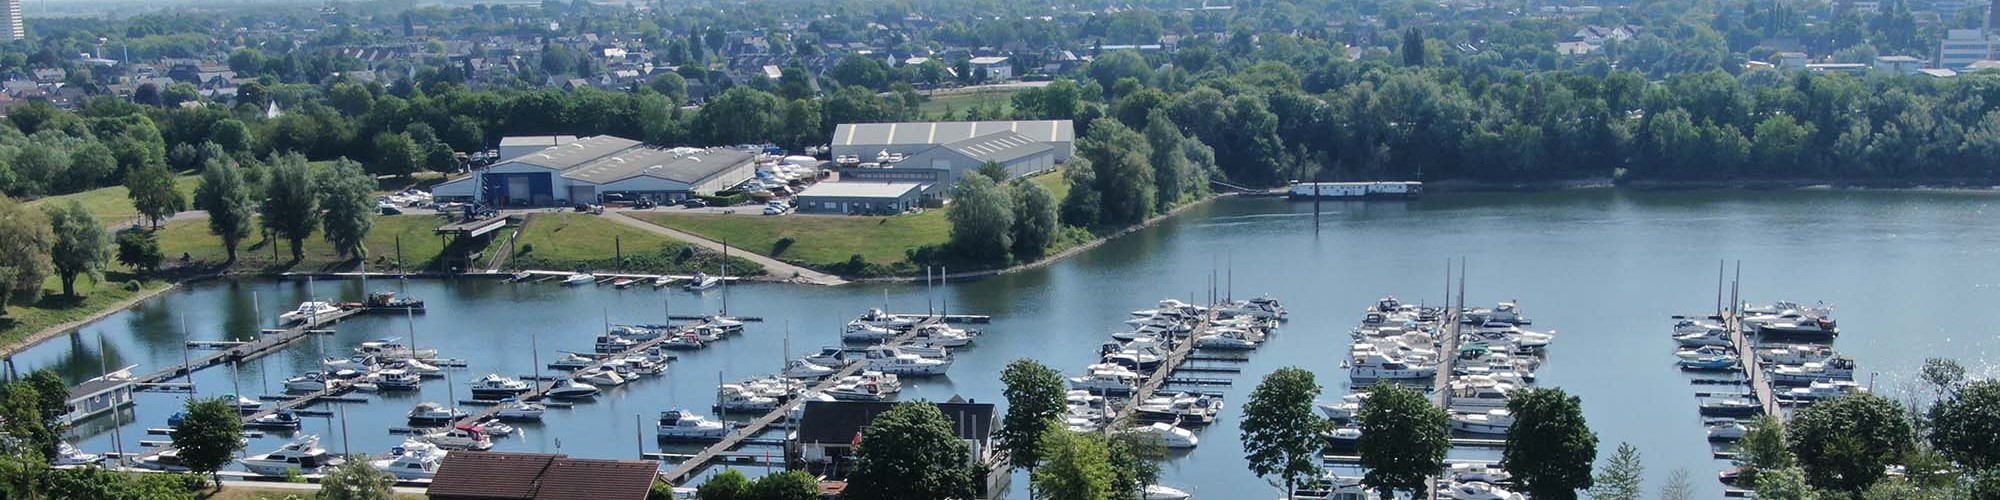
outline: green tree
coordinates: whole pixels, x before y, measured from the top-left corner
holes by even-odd
[[[747,497],[759,500],[817,500],[820,496],[819,482],[815,476],[805,471],[791,470],[761,477],[749,487]]]
[[[751,500],[755,498],[750,495],[751,482],[739,471],[731,469],[712,477],[697,488],[696,498],[722,500]]]
[[[1794,414],[1787,432],[1787,446],[1804,471],[1807,482],[1817,488],[1858,493],[1883,477],[1887,466],[1901,461],[1916,436],[1901,404],[1877,395],[1864,393],[1823,400]]]
[[[1012,236],[1013,254],[1018,260],[1029,261],[1041,259],[1060,227],[1058,203],[1050,189],[1036,182],[1022,181],[1013,184],[1011,188],[1015,215]]]
[[[831,70],[830,76],[844,86],[859,86],[878,91],[886,91],[892,71],[883,62],[860,54],[851,54],[842,58]]]
[[[215,482],[218,489],[222,487],[220,477],[213,474],[230,463],[233,454],[242,447],[241,442],[243,431],[241,415],[221,398],[206,399],[190,399],[185,406],[186,417],[172,435],[172,443],[183,463],[195,474],[210,474]]]
[[[317,203],[315,180],[303,156],[294,153],[276,157],[272,159],[263,202],[259,210],[263,226],[274,234],[290,241],[293,262],[303,261],[303,241],[312,234],[318,224],[319,210]]]
[[[1757,498],[1767,500],[1818,500],[1821,496],[1807,482],[1805,472],[1797,466],[1763,471],[1752,486]]]
[[[1621,442],[1617,450],[1594,479],[1594,484],[1589,491],[1590,498],[1601,500],[1638,500],[1644,497],[1643,479],[1644,468],[1637,448],[1628,443]]]
[[[1064,181],[1071,186],[1060,205],[1060,219],[1063,224],[1088,228],[1097,226],[1100,222],[1102,207],[1101,193],[1095,189],[1096,177],[1094,165],[1087,159],[1079,156],[1071,159],[1063,169]]]
[[[95,188],[103,180],[115,172],[118,165],[117,160],[112,151],[102,143],[93,141],[76,148],[69,153],[69,166],[58,179],[58,183],[54,188],[62,192],[76,192]]]
[[[80,201],[70,200],[67,204],[46,208],[53,240],[49,253],[53,267],[61,281],[64,295],[76,298],[75,283],[79,276],[88,275],[94,280],[101,279],[103,270],[110,260],[112,247],[109,234],[101,222],[84,207]]]
[[[215,121],[210,127],[207,134],[206,140],[221,146],[224,151],[230,154],[242,154],[252,150],[254,137],[248,127],[242,121],[232,118]]]
[[[19,440],[22,446],[32,452],[40,462],[45,463],[55,457],[60,436],[58,429],[50,428],[40,416],[40,402],[42,397],[33,384],[17,382],[0,386],[0,432]]]
[[[365,457],[356,456],[325,474],[320,482],[321,488],[314,497],[318,500],[390,500],[396,497],[393,487],[396,481],[394,477],[370,464]]]
[[[670,72],[661,72],[648,83],[648,88],[670,98],[675,102],[686,102],[688,98],[687,90],[688,84],[685,78],[678,74]]]
[[[1940,400],[1945,399],[1947,395],[1954,393],[1965,385],[1967,370],[1955,360],[1947,358],[1928,358],[1924,362],[1920,377],[1924,382],[1932,388],[1934,397]]]
[[[226,251],[228,263],[234,263],[237,256],[237,249],[241,241],[249,236],[255,208],[248,188],[238,167],[216,160],[208,162],[203,171],[195,196],[195,206],[207,212],[209,232],[220,239]]]
[[[970,261],[984,263],[1005,263],[1012,244],[1012,229],[1014,225],[1014,210],[1011,196],[985,175],[965,175],[952,189],[953,202],[948,209],[947,218],[951,222],[950,245],[955,255]]]
[[[1368,404],[1362,406],[1356,417],[1362,434],[1357,446],[1360,463],[1368,471],[1362,480],[1364,484],[1387,492],[1404,491],[1415,493],[1427,488],[1427,478],[1444,469],[1446,455],[1451,447],[1449,430],[1450,417],[1443,409],[1433,405],[1425,395],[1412,389],[1384,381],[1369,388]]]
[[[1739,479],[1747,484],[1754,484],[1757,475],[1764,470],[1776,470],[1795,466],[1795,460],[1786,444],[1786,431],[1784,422],[1772,416],[1759,416],[1750,426],[1751,428],[1738,443],[1739,452],[1733,462],[1739,469]]]
[[[655,481],[649,489],[648,495],[646,500],[675,500],[672,485],[663,481]]]
[[[1971,470],[1982,470],[2000,467],[2000,380],[1983,380],[1968,384],[1934,405],[1927,412],[1930,442],[1941,453]]]
[[[977,475],[974,467],[968,464],[969,449],[953,429],[952,423],[935,405],[925,401],[899,403],[890,410],[878,415],[863,431],[845,497],[856,500],[973,498],[975,492]]]
[[[1501,465],[1512,475],[1516,486],[1535,498],[1551,500],[1575,499],[1577,491],[1592,486],[1591,465],[1596,458],[1597,438],[1583,417],[1580,399],[1556,388],[1536,388],[1515,393],[1509,396],[1508,408],[1514,419],[1509,431]]]
[[[46,214],[0,194],[0,316],[4,316],[7,304],[32,302],[40,297],[45,279],[51,271],[50,253],[55,240]]]
[[[163,164],[150,163],[126,173],[126,184],[129,196],[135,208],[157,229],[165,218],[187,209],[188,201],[177,188],[174,176]]]
[[[1112,120],[1104,120],[1093,125],[1086,137],[1078,146],[1078,155],[1088,159],[1093,168],[1094,186],[1100,198],[1098,222],[1107,225],[1131,225],[1144,221],[1156,207],[1156,188],[1153,177],[1154,168],[1147,163],[1152,151],[1144,136]],[[1072,191],[1085,187],[1075,186]]]
[[[456,153],[449,144],[441,141],[435,141],[427,144],[423,149],[423,165],[425,169],[435,172],[451,173],[457,170],[460,165]]]
[[[1118,498],[1140,498],[1147,486],[1157,484],[1161,470],[1161,462],[1165,459],[1167,450],[1161,438],[1155,435],[1135,433],[1119,433],[1111,436],[1107,442],[1110,461],[1114,470],[1113,491]]]
[[[316,183],[324,237],[332,244],[340,257],[365,258],[366,249],[363,244],[367,233],[372,230],[376,207],[372,192],[376,185],[374,179],[359,164],[343,158],[328,169],[322,170]]]
[[[1427,47],[1425,39],[1421,31],[1416,27],[1412,26],[1405,31],[1401,39],[1401,55],[1404,66],[1421,66],[1425,63],[1427,56]]]
[[[149,273],[157,271],[164,257],[155,233],[136,227],[118,231],[115,238],[117,251],[116,257],[119,262],[140,271]]]
[[[1037,497],[1053,500],[1113,500],[1115,474],[1104,437],[1094,434],[1074,432],[1062,428],[1041,434],[1038,453],[1045,461],[1031,472],[1032,488]]]
[[[1012,175],[1005,166],[997,162],[988,161],[984,163],[977,169],[977,173],[991,179],[998,184],[1003,184],[1009,181]]]
[[[1266,376],[1253,391],[1243,408],[1243,417],[1240,428],[1249,469],[1260,476],[1275,476],[1283,485],[1288,498],[1299,483],[1319,474],[1318,451],[1324,447],[1324,434],[1332,425],[1315,412],[1313,401],[1322,392],[1311,372],[1299,367],[1284,367]]]
[[[1181,201],[1184,189],[1191,170],[1180,143],[1185,139],[1178,128],[1167,115],[1165,110],[1155,109],[1149,115],[1143,132],[1151,148],[1152,154],[1149,160],[1154,169],[1153,180],[1155,184],[1157,209],[1164,211]]]
[[[1004,385],[1003,394],[1007,401],[1007,410],[997,434],[998,448],[1007,453],[1014,468],[1034,469],[1042,462],[1043,436],[1058,428],[1057,424],[1067,408],[1065,402],[1066,386],[1060,372],[1031,359],[1024,358],[1010,362],[999,377]]]
[[[372,141],[372,150],[374,154],[374,161],[369,172],[380,175],[407,176],[417,171],[421,161],[418,145],[408,134],[383,132],[375,135]]]

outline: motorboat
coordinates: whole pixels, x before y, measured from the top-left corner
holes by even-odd
[[[254,413],[260,411],[263,405],[261,401],[254,399],[233,394],[224,394],[223,399],[234,408],[243,413]]]
[[[1846,380],[1834,380],[1830,381],[1815,381],[1804,387],[1792,387],[1784,389],[1774,395],[1782,403],[1803,405],[1813,403],[1819,400],[1860,393],[1867,390],[1854,381]]]
[[[1804,338],[1823,339],[1837,337],[1840,333],[1835,321],[1830,318],[1808,316],[1808,317],[1792,321],[1776,321],[1756,324],[1756,331],[1759,335],[1770,336],[1779,336],[1793,338]]]
[[[1120,394],[1130,392],[1139,378],[1138,374],[1122,365],[1107,363],[1089,365],[1087,374],[1081,376],[1069,377],[1067,381],[1070,388],[1102,393]]]
[[[650,283],[652,288],[656,290],[670,285],[675,278],[670,276],[662,275],[652,279]]]
[[[472,395],[475,399],[503,399],[516,396],[533,390],[536,386],[529,382],[497,374],[489,374],[470,383]]]
[[[494,416],[487,416],[471,425],[487,435],[493,437],[505,437],[514,434],[518,429],[511,425]]]
[[[1726,346],[1707,345],[1696,347],[1678,349],[1675,354],[1677,358],[1684,361],[1724,355],[1735,355],[1734,350]]]
[[[709,315],[703,317],[701,321],[701,326],[718,332],[722,334],[735,334],[742,333],[745,323],[740,319],[733,317],[718,315]]]
[[[720,285],[724,280],[721,278],[697,272],[684,287],[688,291],[701,291],[710,289]]]
[[[1435,377],[1438,369],[1435,364],[1414,364],[1376,352],[1357,353],[1349,366],[1351,380],[1400,380],[1429,379]]]
[[[406,439],[402,444],[392,449],[387,458],[370,461],[370,465],[401,480],[420,480],[433,478],[443,459],[449,452],[429,443],[416,439]]]
[[[1514,421],[1509,410],[1502,408],[1497,408],[1477,413],[1457,413],[1452,416],[1451,429],[1464,433],[1493,436],[1506,436]]]
[[[1706,425],[1707,439],[1712,442],[1732,442],[1742,440],[1746,435],[1750,428],[1741,422],[1732,419],[1713,422]]]
[[[921,320],[913,317],[890,314],[880,309],[871,309],[855,320],[856,321],[873,326],[895,330],[906,329],[915,325]]]
[[[1157,397],[1148,399],[1135,405],[1133,409],[1139,419],[1149,421],[1168,421],[1194,425],[1206,425],[1214,422],[1223,406],[1223,401],[1219,398],[1202,395],[1181,394],[1167,397]]]
[[[1813,362],[1820,362],[1839,354],[1829,346],[1812,344],[1788,344],[1757,349],[1755,355],[1764,363],[1776,365],[1801,365]]]
[[[1703,401],[1699,406],[1699,411],[1702,416],[1709,417],[1729,417],[1740,418],[1757,416],[1763,414],[1763,406],[1753,400],[1741,398],[1728,398]]]
[[[295,310],[282,313],[278,318],[280,324],[289,325],[315,321],[319,318],[329,316],[342,310],[333,303],[321,301],[308,301],[300,304]]]
[[[934,359],[901,352],[894,347],[888,346],[872,346],[863,352],[867,370],[899,375],[912,375],[923,376],[944,374],[954,361],[947,359]]]
[[[243,423],[244,426],[250,428],[288,430],[300,429],[302,425],[302,419],[295,413],[289,410],[283,410],[259,416]]]
[[[1192,494],[1176,488],[1154,484],[1145,486],[1141,493],[1141,500],[1188,500],[1192,498]]]
[[[1190,431],[1165,422],[1154,422],[1147,426],[1135,427],[1126,432],[1157,438],[1162,446],[1172,449],[1190,449],[1198,446],[1199,439]]]
[[[491,449],[493,445],[490,437],[476,427],[468,425],[461,425],[450,429],[442,429],[421,434],[417,439],[423,442],[445,450],[458,450],[483,451]]]
[[[1357,401],[1345,401],[1338,403],[1315,402],[1315,406],[1327,419],[1337,422],[1345,422],[1353,420],[1357,415],[1361,404]]]
[[[913,341],[947,348],[967,346],[979,334],[973,330],[955,328],[942,323],[936,323],[914,329]]]
[[[1673,338],[1678,345],[1685,347],[1714,346],[1733,346],[1733,340],[1728,332],[1719,328],[1695,332],[1675,334]]]
[[[905,354],[911,354],[926,358],[944,360],[949,360],[951,355],[949,348],[942,346],[925,343],[912,343],[898,346],[897,350]]]
[[[576,376],[576,380],[596,386],[601,387],[608,387],[622,385],[628,381],[622,376],[618,374],[616,370],[608,366],[601,366],[597,369],[583,372]]]
[[[562,285],[567,286],[578,286],[588,284],[595,284],[597,277],[588,273],[576,273],[568,276],[561,281]]]
[[[294,439],[276,451],[251,456],[238,461],[252,473],[265,476],[286,476],[292,473],[311,474],[345,463],[344,459],[335,455],[331,455],[324,449],[319,447],[319,435],[307,434]]]
[[[841,335],[842,341],[855,342],[880,342],[893,336],[895,332],[887,328],[866,323],[859,320],[850,321],[843,329]]]
[[[642,355],[634,355],[619,358],[607,362],[606,365],[616,370],[629,381],[639,376],[657,375],[665,372],[665,365],[664,360],[656,360],[651,357]]]
[[[284,386],[285,390],[293,392],[314,392],[323,390],[327,388],[328,384],[325,376],[318,372],[309,372],[301,375],[287,378],[284,382]]]
[[[780,403],[777,398],[760,395],[739,384],[725,384],[720,387],[717,406],[721,411],[736,412],[767,412],[776,408]]]
[[[1070,390],[1065,393],[1065,404],[1070,407],[1076,407],[1095,408],[1102,407],[1105,399],[1104,397],[1085,390]]]
[[[1486,409],[1506,407],[1511,394],[1520,390],[1519,386],[1488,380],[1467,378],[1452,381],[1447,389],[1450,393],[1448,400],[1452,408],[1463,409]]]
[[[844,367],[848,362],[845,349],[838,347],[825,347],[818,353],[806,356],[802,360],[812,364],[834,368]]]
[[[435,402],[424,402],[417,405],[407,413],[408,420],[413,423],[430,425],[448,423],[465,417],[468,413],[455,407],[448,407]]]
[[[1501,488],[1490,483],[1476,482],[1453,482],[1446,485],[1447,498],[1454,500],[1527,500],[1524,495]]]
[[[410,358],[391,362],[385,366],[389,368],[402,370],[421,377],[437,378],[444,375],[443,369],[414,358]]]
[[[1807,307],[1792,301],[1785,301],[1781,300],[1768,304],[1753,304],[1746,301],[1740,305],[1738,311],[1745,315],[1751,316],[1783,314],[1788,311],[1795,311],[1807,314],[1822,316],[1830,315],[1834,308],[1823,303],[1819,303],[1812,307]]]
[[[1715,354],[1695,357],[1684,357],[1678,360],[1677,364],[1683,369],[1690,370],[1726,370],[1735,368],[1738,364],[1738,358],[1733,354]]]
[[[1850,356],[1840,355],[1818,362],[1807,363],[1796,366],[1778,366],[1767,371],[1770,379],[1774,384],[1793,385],[1807,385],[1813,382],[1820,382],[1840,380],[1853,380],[1856,364]]]
[[[674,330],[670,325],[637,324],[639,325],[611,325],[606,334],[641,342],[653,339]]]
[[[1380,496],[1374,491],[1363,484],[1360,477],[1340,477],[1328,472],[1320,477],[1307,479],[1296,486],[1291,496],[1279,500],[1374,500]]]
[[[503,420],[527,421],[540,420],[547,409],[545,405],[534,403],[513,401],[500,404],[501,408],[495,412],[495,416]]]
[[[511,275],[508,281],[513,282],[521,282],[528,281],[534,278],[534,274],[524,271],[520,272],[517,272]]]
[[[1350,452],[1356,450],[1363,431],[1357,425],[1349,424],[1332,429],[1324,434],[1328,449],[1339,452]]]
[[[1223,315],[1234,316],[1246,316],[1264,319],[1283,320],[1286,315],[1286,311],[1275,298],[1269,296],[1250,300],[1227,302],[1216,306],[1216,312]]]
[[[420,376],[401,369],[387,369],[376,372],[373,376],[373,384],[381,390],[392,391],[413,391],[419,388],[422,380]]]
[[[381,360],[409,360],[414,357],[418,360],[436,360],[439,351],[432,348],[410,348],[395,338],[380,338],[380,340],[369,340],[354,348],[354,354],[362,354],[362,356],[375,356]]]
[[[1234,350],[1244,350],[1256,348],[1261,342],[1249,338],[1248,332],[1234,329],[1223,329],[1198,337],[1195,341],[1195,347],[1203,349]]]
[[[1452,464],[1447,475],[1450,480],[1461,482],[1483,482],[1495,484],[1505,484],[1512,481],[1512,474],[1496,463],[1476,463],[1462,462]]]
[[[621,277],[614,280],[612,283],[615,288],[622,289],[630,288],[638,280],[634,278],[625,277]]]
[[[70,466],[93,465],[102,461],[104,457],[98,454],[86,453],[65,441],[59,441],[57,455],[50,463],[50,465],[60,467]]]
[[[348,370],[367,371],[379,366],[379,361],[373,356],[357,354],[345,358],[329,357],[322,359],[321,363],[327,370]]]
[[[602,335],[595,338],[594,351],[600,354],[611,354],[624,352],[641,343],[641,341],[621,336],[613,335]]]
[[[812,363],[802,359],[790,361],[783,372],[783,376],[793,378],[808,379],[825,377],[837,373],[835,368]]]
[[[690,331],[674,335],[663,344],[664,349],[675,350],[696,350],[706,347],[706,343],[703,341],[698,333]]]
[[[553,362],[548,365],[549,369],[562,370],[575,370],[587,367],[596,363],[596,358],[575,353],[565,353],[564,356]]]
[[[678,409],[660,412],[656,427],[656,432],[659,439],[673,441],[704,441],[719,440],[728,436],[731,431],[723,422],[710,420],[701,415]]]
[[[1122,365],[1136,370],[1145,371],[1152,370],[1168,357],[1168,350],[1159,341],[1139,339],[1121,345],[1114,343],[1107,343],[1101,348],[1102,354],[1101,361]]]
[[[366,298],[363,304],[370,311],[394,311],[421,312],[425,311],[425,302],[420,299],[405,297],[399,297],[396,292],[390,291],[371,292]]]
[[[552,398],[567,399],[593,397],[601,391],[598,387],[573,380],[566,380],[557,384],[547,391],[546,395]]]
[[[839,401],[883,401],[893,396],[895,392],[884,390],[880,385],[872,383],[842,383],[825,390],[825,394]]]
[[[183,473],[191,470],[179,457],[179,449],[169,449],[150,456],[140,456],[136,461],[136,465],[141,468],[166,472]]]
[[[1712,330],[1720,330],[1725,329],[1723,325],[1707,321],[1702,321],[1690,319],[1683,319],[1676,322],[1672,329],[1675,335],[1691,333],[1700,333]]]
[[[1530,320],[1522,316],[1519,306],[1513,302],[1501,302],[1490,308],[1474,308],[1463,312],[1462,322],[1474,324],[1499,323],[1518,325],[1531,324]]]

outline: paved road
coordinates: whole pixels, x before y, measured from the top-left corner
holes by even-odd
[[[771,275],[781,277],[794,276],[793,280],[804,283],[826,285],[839,285],[848,283],[839,277],[783,262],[761,255],[739,249],[731,254],[763,265]],[[617,211],[607,210],[602,216],[608,220],[646,231],[694,244],[719,252],[723,250],[722,243],[693,234],[669,228],[634,218]]]

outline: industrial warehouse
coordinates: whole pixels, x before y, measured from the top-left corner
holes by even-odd
[[[478,200],[496,206],[551,206],[599,202],[605,195],[620,194],[627,198],[669,202],[726,189],[755,176],[755,152],[720,148],[661,148],[618,137],[601,134],[558,144],[502,161],[473,175],[438,185],[433,194],[441,200],[454,201]]]

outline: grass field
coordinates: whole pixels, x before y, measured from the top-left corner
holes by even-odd
[[[1021,89],[1007,88],[1009,89],[994,89],[938,95],[924,100],[919,106],[919,112],[926,117],[938,117],[948,112],[961,113],[968,109],[977,108],[998,108],[1004,113],[1012,113],[1012,96]]]
[[[87,210],[109,226],[139,217],[138,212],[131,203],[127,189],[123,186],[112,186],[71,194],[47,197],[28,202],[29,206],[53,206],[75,200],[81,202]],[[191,203],[195,189],[199,183],[199,175],[182,175],[175,178],[176,186]]]
[[[576,269],[665,273],[693,272],[697,271],[720,272],[720,255],[656,234],[606,220],[594,215],[569,212],[530,213],[517,245],[517,253],[510,261],[508,267],[518,269],[569,270]],[[730,258],[730,275],[748,275],[762,273],[762,266],[737,258]]]
[[[870,263],[887,266],[906,260],[908,251],[926,245],[947,243],[950,236],[950,225],[944,209],[932,209],[920,214],[877,216],[793,215],[784,216],[691,214],[668,212],[634,212],[629,215],[660,225],[727,242],[734,246],[783,260],[821,269],[844,263],[857,254]],[[1034,177],[1033,181],[1051,189],[1059,201],[1069,188],[1058,172]],[[777,247],[787,237],[793,241],[782,248]]]
[[[433,215],[376,216],[374,227],[363,242],[368,251],[368,269],[376,271],[395,270],[397,259],[397,241],[400,235],[403,262],[410,269],[422,269],[442,252],[443,242],[432,231],[443,223],[443,219]],[[352,264],[338,259],[329,243],[318,232],[304,241],[305,261],[290,266],[290,243],[277,239],[277,256],[273,256],[271,242],[266,242],[259,231],[252,234],[238,249],[238,260],[229,270],[234,272],[319,271],[342,269]],[[168,223],[159,233],[161,247],[170,265],[185,253],[198,265],[218,266],[227,259],[219,239],[208,232],[207,220],[182,220]]]
[[[61,295],[60,281],[54,275],[45,281],[43,296],[37,301],[25,304],[11,303],[6,307],[6,316],[0,319],[0,345],[10,344],[48,327],[69,322],[82,320],[117,303],[142,293],[166,287],[168,283],[158,280],[142,280],[139,290],[126,290],[123,284],[137,277],[121,272],[107,272],[102,282],[93,281],[87,276],[79,278],[76,286],[80,297],[73,298]]]

